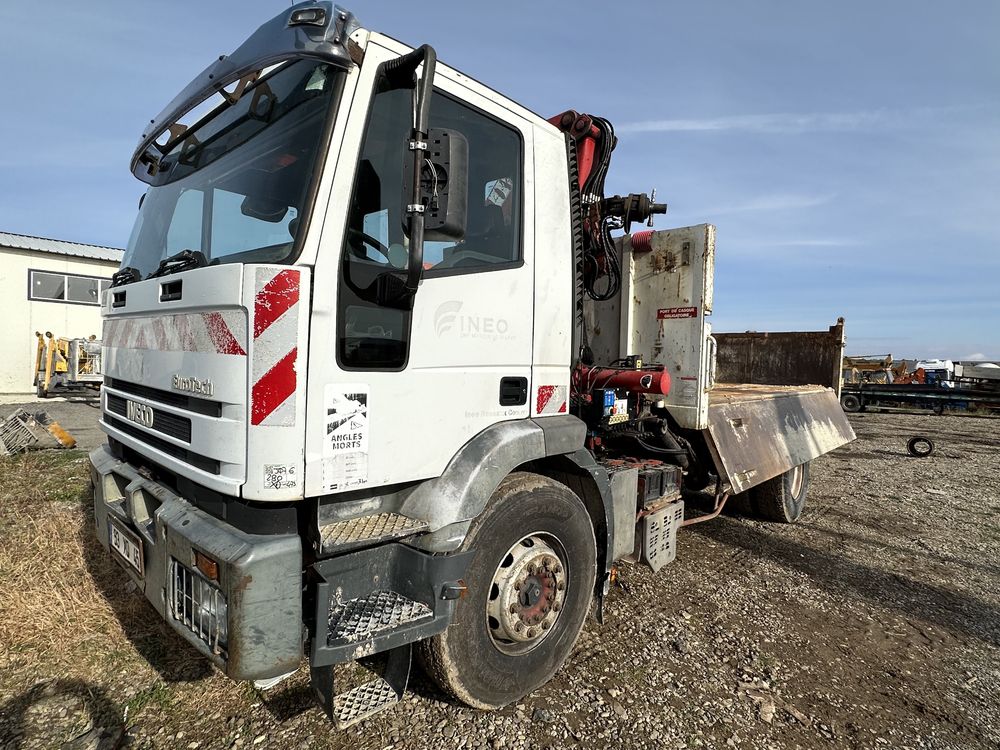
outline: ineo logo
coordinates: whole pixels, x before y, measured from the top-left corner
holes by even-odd
[[[435,331],[438,336],[455,330],[460,337],[482,338],[492,340],[513,338],[508,334],[509,324],[506,319],[487,316],[467,315],[460,314],[463,302],[452,300],[439,305],[434,315]]]
[[[441,304],[437,309],[434,316],[435,324],[435,331],[438,336],[453,329],[455,325],[458,312],[461,310],[462,304],[460,301],[449,301]]]

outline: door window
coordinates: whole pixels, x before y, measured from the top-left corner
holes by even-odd
[[[411,157],[406,145],[412,125],[412,90],[383,88],[375,94],[350,203],[339,288],[338,331],[338,360],[344,369],[402,369],[407,361],[410,311],[381,306],[361,296],[382,272],[404,273],[408,255],[405,208],[404,163]],[[432,235],[424,242],[424,278],[509,268],[521,264],[522,146],[519,131],[435,89],[431,104],[430,127],[458,131],[468,140],[468,217],[465,237],[460,240],[435,241]]]

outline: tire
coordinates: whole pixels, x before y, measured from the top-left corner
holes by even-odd
[[[862,411],[862,403],[860,397],[851,393],[841,394],[841,404],[844,411],[850,413],[856,413]]]
[[[460,549],[475,551],[465,577],[470,587],[458,603],[453,620],[445,632],[419,644],[417,650],[426,672],[443,690],[472,707],[489,710],[507,705],[546,683],[562,665],[575,644],[589,610],[596,580],[596,545],[592,522],[581,500],[563,484],[545,477],[519,472],[508,476],[499,486],[482,514],[474,521]],[[541,561],[554,562],[541,569]]]
[[[800,518],[807,496],[809,480],[809,463],[806,462],[751,489],[750,498],[755,514],[762,520],[784,523],[794,523]]]
[[[914,436],[907,442],[907,452],[914,457],[926,457],[932,454],[934,450],[934,443],[930,438],[923,436]]]

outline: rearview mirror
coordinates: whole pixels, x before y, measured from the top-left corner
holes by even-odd
[[[420,174],[420,195],[418,200],[424,207],[424,238],[433,241],[458,240],[464,238],[466,230],[468,195],[468,141],[462,133],[451,129],[431,128],[428,133]],[[404,196],[406,187],[413,184],[413,162],[408,152],[404,161]]]

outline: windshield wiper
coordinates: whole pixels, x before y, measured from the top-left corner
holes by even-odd
[[[156,270],[149,274],[146,278],[151,278],[166,275],[191,268],[203,267],[208,265],[208,260],[204,254],[200,251],[185,249],[176,254],[161,260]]]
[[[131,283],[140,280],[140,275],[138,269],[131,267],[125,267],[112,275],[110,287],[114,287]]]

